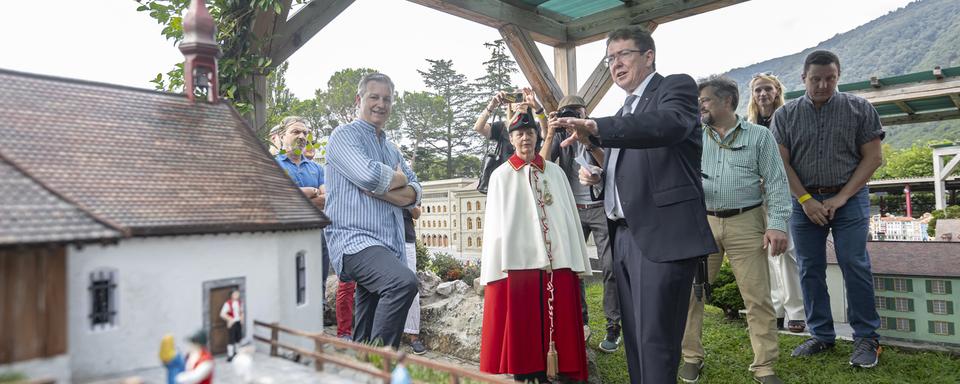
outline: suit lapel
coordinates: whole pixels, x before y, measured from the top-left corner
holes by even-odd
[[[646,112],[651,100],[656,93],[660,83],[663,78],[659,73],[655,73],[646,87],[639,100],[637,107],[633,109],[633,113],[639,113]],[[616,166],[617,170],[621,169],[621,165],[626,154],[626,152],[622,149],[621,149],[617,159]],[[622,116],[623,108],[618,112],[618,116]],[[618,179],[621,172],[617,172]],[[609,159],[609,156],[605,159]]]

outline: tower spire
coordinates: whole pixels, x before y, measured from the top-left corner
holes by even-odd
[[[216,24],[208,11],[204,0],[191,0],[189,8],[182,22],[184,37],[179,46],[179,50],[184,54],[185,59],[183,71],[185,90],[189,99],[194,102],[198,95],[206,98],[209,103],[215,103],[219,100],[218,71],[217,59],[221,53],[216,40]]]

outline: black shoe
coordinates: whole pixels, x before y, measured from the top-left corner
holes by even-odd
[[[784,328],[784,324],[785,318],[781,317],[778,317],[776,321],[778,331],[779,330],[783,330]]]
[[[883,348],[879,344],[878,340],[874,339],[861,338],[857,338],[854,343],[854,349],[849,362],[852,366],[864,368],[871,368],[877,365],[879,356]]]
[[[791,356],[796,357],[811,356],[828,350],[833,348],[835,344],[833,343],[826,343],[813,338],[809,338],[793,350]]]
[[[604,352],[610,353],[614,352],[618,349],[620,342],[620,327],[615,325],[611,325],[613,326],[608,326],[606,336],[604,340],[599,344],[599,349]]]

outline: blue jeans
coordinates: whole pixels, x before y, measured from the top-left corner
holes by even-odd
[[[828,233],[832,232],[837,259],[845,282],[847,297],[847,316],[854,331],[854,338],[880,338],[876,331],[880,325],[880,319],[875,307],[873,282],[869,257],[866,248],[869,224],[869,192],[865,186],[835,212],[834,219],[822,227],[810,221],[797,201],[793,199],[793,211],[790,225],[795,244],[801,279],[801,286],[807,319],[807,326],[812,336],[822,342],[833,343],[836,339],[826,281],[826,241]],[[822,202],[836,194],[813,194],[813,198]]]

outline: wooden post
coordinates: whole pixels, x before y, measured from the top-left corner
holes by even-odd
[[[277,344],[279,341],[279,328],[278,330],[279,322],[271,322],[271,339],[270,356],[274,357],[278,356],[278,348]]]
[[[553,111],[557,110],[559,99],[563,97],[563,92],[547,66],[533,39],[528,32],[513,24],[507,24],[499,29],[501,34],[523,73],[540,99],[546,111]]]
[[[554,47],[554,74],[564,96],[572,94],[577,91],[576,52],[576,46],[570,44],[567,44]]]
[[[316,337],[318,338],[314,338],[315,344],[315,351],[317,355],[314,361],[315,370],[319,372],[323,370],[323,359],[320,357],[324,354],[323,347],[323,343],[320,338]]]

